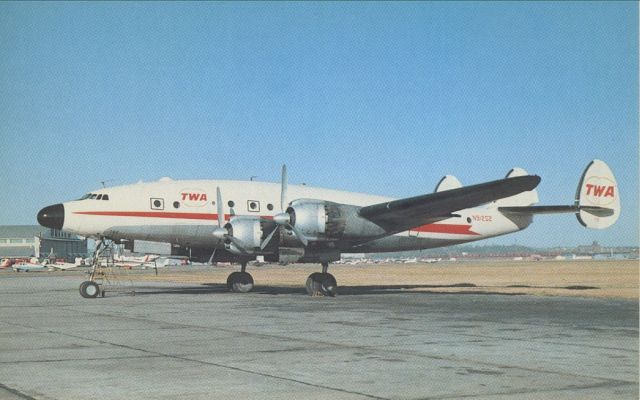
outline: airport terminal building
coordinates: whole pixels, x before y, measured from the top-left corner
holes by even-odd
[[[36,225],[7,225],[5,226],[0,226],[0,258],[17,257],[34,257],[43,258],[48,257],[52,254],[57,258],[63,258],[71,262],[77,257],[88,257],[87,240],[65,232]]]

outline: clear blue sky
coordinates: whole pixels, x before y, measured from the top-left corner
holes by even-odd
[[[176,179],[207,178],[278,180],[281,163],[288,163],[290,182],[401,197],[431,192],[442,174],[455,174],[465,185],[499,178],[516,165],[543,177],[539,189],[541,204],[571,204],[582,168],[593,158],[605,159],[617,175],[623,204],[622,218],[612,229],[597,231],[583,229],[572,215],[539,217],[527,231],[488,242],[527,244],[537,246],[582,244],[597,240],[604,244],[638,245],[638,4],[634,2],[452,3],[395,2],[387,3],[182,3],[3,3],[0,10],[0,224],[34,224],[37,211],[43,206],[78,197],[108,179],[110,186],[170,176]]]

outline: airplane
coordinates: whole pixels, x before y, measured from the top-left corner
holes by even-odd
[[[67,263],[65,262],[61,263],[55,262],[57,263],[45,263],[44,265],[48,270],[53,271],[65,271],[80,268],[81,266],[80,264],[72,263]]]
[[[328,271],[329,263],[340,259],[341,253],[365,253],[416,250],[454,245],[516,232],[529,226],[537,214],[574,213],[581,224],[588,228],[603,229],[615,223],[620,213],[620,199],[615,178],[607,163],[594,159],[586,167],[579,181],[574,203],[570,205],[533,205],[539,202],[536,188],[542,179],[519,168],[512,168],[504,179],[466,186],[451,174],[442,178],[432,193],[397,200],[381,196],[288,184],[286,166],[282,165],[281,184],[254,181],[210,180],[175,180],[163,178],[156,182],[104,188],[93,191],[79,199],[45,207],[36,216],[42,226],[118,243],[140,240],[170,243],[181,248],[194,259],[241,263],[241,270],[228,275],[227,284],[229,291],[243,293],[253,290],[254,279],[246,270],[248,262],[261,255],[266,262],[293,263],[320,263],[323,270],[311,274],[306,281],[306,292],[312,296],[336,296],[338,282]],[[91,279],[81,284],[80,295],[93,299],[102,292],[98,283]]]
[[[47,266],[43,264],[38,263],[26,262],[21,262],[13,265],[12,268],[15,272],[20,272],[41,271],[45,271],[47,268]]]

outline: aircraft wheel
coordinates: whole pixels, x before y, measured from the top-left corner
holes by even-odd
[[[253,289],[254,283],[252,276],[246,272],[234,272],[229,275],[227,282],[227,288],[231,291],[237,293],[245,293],[249,292]]]
[[[79,288],[81,296],[85,298],[93,298],[97,297],[100,293],[100,289],[97,283],[96,283],[92,281],[86,281],[81,283],[80,288]]]
[[[309,276],[306,282],[306,287],[307,293],[311,296],[325,296],[334,297],[337,293],[337,282],[335,278],[332,274],[326,273],[320,273],[316,272]]]

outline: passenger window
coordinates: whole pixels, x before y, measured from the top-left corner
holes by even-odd
[[[150,201],[151,205],[151,209],[156,210],[164,210],[164,199],[158,198],[151,198]]]
[[[96,199],[99,200],[101,200],[103,195],[101,194],[99,194]]]
[[[109,196],[108,194],[104,194],[102,198],[102,200],[109,200]]]
[[[253,212],[259,212],[260,210],[260,206],[259,201],[253,200],[248,200],[247,203],[247,207],[248,211]]]
[[[97,196],[97,194],[92,194],[90,197],[90,199],[95,199]]]

